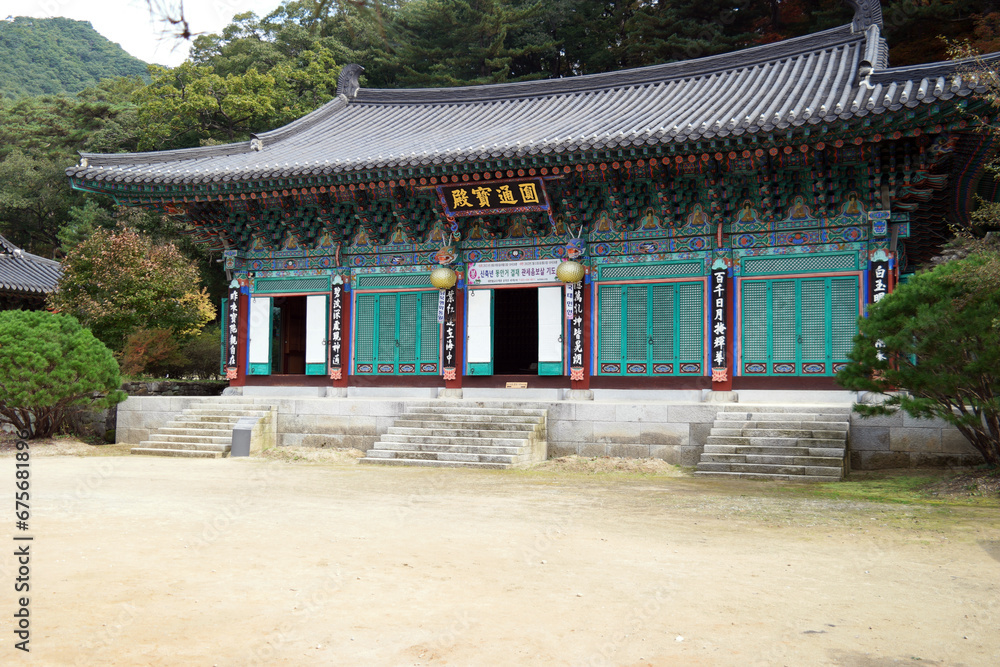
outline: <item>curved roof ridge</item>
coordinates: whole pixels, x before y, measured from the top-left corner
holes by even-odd
[[[189,160],[217,157],[223,157],[250,152],[251,148],[251,141],[246,141],[219,145],[134,153],[90,153],[80,152],[81,162],[100,162],[92,166],[116,166],[132,164],[163,163],[170,162],[182,159]]]
[[[988,54],[956,60],[943,61],[877,69],[871,75],[872,84],[890,81],[911,80],[918,77],[943,76],[954,73],[965,66],[974,66],[979,63],[1000,61],[1000,51]]]
[[[555,79],[543,79],[509,83],[443,88],[376,89],[361,88],[350,104],[448,104],[499,101],[509,99],[542,97],[649,84],[704,76],[720,72],[749,67],[807,53],[836,47],[846,43],[865,40],[865,35],[853,32],[850,24],[821,32],[732,52],[689,60],[615,71]]]

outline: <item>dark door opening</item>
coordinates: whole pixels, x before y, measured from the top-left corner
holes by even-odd
[[[306,296],[290,296],[288,297],[276,297],[273,301],[273,318],[274,336],[272,340],[272,374],[305,374],[306,322]]]
[[[493,371],[495,375],[538,375],[538,290],[534,288],[516,288],[493,290],[494,305],[493,352],[494,366]]]

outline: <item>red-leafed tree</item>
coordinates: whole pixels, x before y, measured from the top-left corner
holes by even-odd
[[[87,240],[69,253],[63,265],[64,272],[57,290],[49,299],[50,308],[74,316],[112,350],[121,351],[128,336],[141,328],[157,328],[169,330],[182,340],[195,334],[215,316],[215,310],[206,291],[199,287],[199,275],[196,266],[182,255],[173,244],[154,245],[147,237],[128,229],[115,231],[98,230]]]

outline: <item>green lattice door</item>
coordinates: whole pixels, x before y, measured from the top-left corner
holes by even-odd
[[[778,280],[743,280],[741,284],[742,330],[742,374],[747,375],[833,375],[845,364],[855,333],[858,314],[858,278],[854,276],[840,277]]]
[[[699,282],[644,285],[605,285],[598,289],[598,372],[607,375],[701,375],[704,368],[704,285]]]
[[[440,327],[437,318],[438,291],[394,293],[357,293],[355,308],[355,374],[372,374],[433,375],[439,373]]]

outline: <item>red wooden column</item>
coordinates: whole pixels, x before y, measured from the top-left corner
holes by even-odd
[[[330,375],[332,387],[347,387],[349,383],[349,363],[352,343],[350,333],[352,291],[347,290],[345,285],[334,285],[334,291],[333,298],[335,311],[337,298],[336,289],[340,288],[340,315],[339,320],[340,326],[339,330],[340,340],[339,359],[335,359],[338,353],[331,347],[331,362]],[[333,319],[331,319],[331,337],[334,333],[333,328]],[[332,312],[331,318],[335,318],[337,312]],[[339,361],[339,364],[333,363]]]
[[[453,341],[454,347],[451,351],[451,363],[448,362],[449,352],[446,348],[443,357],[445,388],[450,389],[462,389],[464,344],[465,339],[464,312],[465,291],[457,285],[446,291],[446,303],[443,346],[448,344],[449,336]],[[454,369],[454,377],[450,377],[449,367]],[[453,298],[454,306],[448,301]]]
[[[592,282],[586,279],[575,285],[574,293],[575,301],[573,311],[573,319],[570,323],[571,334],[570,339],[570,346],[571,390],[590,390],[591,374],[590,362],[591,356],[591,336],[590,315],[593,311],[592,307],[593,289]],[[581,351],[575,351],[576,335],[571,332],[577,327],[581,347]],[[575,379],[573,375],[573,369],[577,369]]]
[[[732,391],[733,381],[733,355],[734,348],[733,333],[733,279],[728,266],[713,266],[709,279],[709,335],[710,347],[709,362],[712,373],[711,390],[721,392]]]
[[[249,313],[249,281],[245,279],[239,279],[238,313],[236,327],[237,334],[236,377],[230,380],[230,386],[237,387],[242,387],[246,385],[248,345]]]

